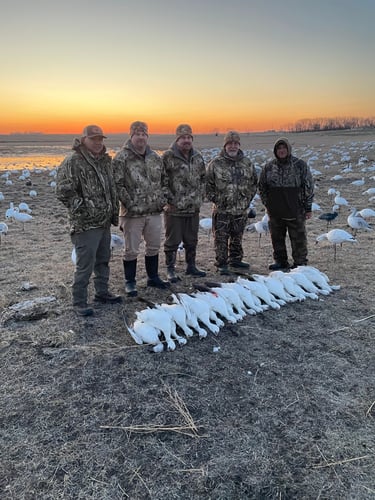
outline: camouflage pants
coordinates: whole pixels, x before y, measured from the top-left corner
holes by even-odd
[[[286,244],[286,234],[288,233],[291,245],[293,262],[294,264],[299,265],[307,264],[308,261],[307,256],[307,239],[305,217],[303,215],[295,219],[283,219],[270,217],[269,222],[269,226],[273,249],[273,256],[276,262],[280,264],[285,264],[288,262],[288,258]]]
[[[212,217],[212,225],[214,238],[216,259],[215,264],[217,267],[221,267],[231,263],[242,261],[243,255],[242,239],[247,220],[247,214],[243,215],[234,215],[222,213],[214,213]]]

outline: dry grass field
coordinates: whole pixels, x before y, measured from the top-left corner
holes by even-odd
[[[331,283],[342,287],[332,294],[252,315],[235,324],[226,324],[216,336],[212,334],[201,340],[196,336],[172,352],[153,353],[149,345],[136,345],[124,326],[124,313],[131,323],[145,304],[136,299],[127,299],[123,305],[98,305],[92,318],[77,318],[70,307],[73,269],[65,208],[56,200],[48,170],[31,174],[32,188],[12,173],[13,184],[8,186],[0,177],[0,187],[5,199],[0,204],[0,223],[10,202],[28,201],[34,219],[24,225],[8,221],[9,233],[0,239],[0,364],[1,368],[0,493],[1,499],[92,499],[103,500],[130,499],[226,499],[297,499],[362,500],[375,498],[375,312],[374,283],[375,231],[357,233],[357,244],[345,244],[337,249],[337,258],[334,262],[332,245],[314,242],[317,236],[326,231],[326,223],[318,219],[319,211],[308,224],[310,264],[328,275]],[[361,193],[375,184],[375,172],[365,168],[375,165],[375,144],[373,134],[357,131],[341,133],[288,134],[297,155],[305,157],[320,174],[316,174],[316,200],[324,212],[332,210],[333,201],[326,191],[335,186],[353,207],[375,209],[375,202]],[[247,232],[244,237],[245,259],[250,262],[252,272],[266,275],[273,256],[269,237]],[[220,280],[214,269],[213,240],[201,231],[197,264],[208,271],[207,280]],[[275,134],[256,134],[243,137],[242,149],[259,150],[257,161],[261,164],[272,149]],[[55,299],[29,319],[13,314],[12,305],[42,297]],[[111,290],[123,294],[122,252],[115,249],[111,263]],[[139,295],[159,304],[167,299],[169,293],[147,289],[144,268],[141,264],[138,273]],[[185,276],[183,260],[177,262],[182,279],[171,291],[191,292],[196,281]],[[221,146],[221,137],[196,137],[196,146],[205,150]],[[348,208],[344,206],[331,227],[347,229]],[[151,138],[151,145],[159,150],[167,147],[171,139]],[[203,205],[201,217],[210,217],[210,204]],[[256,204],[257,220],[265,213],[259,200]],[[366,183],[361,188],[350,183],[364,176]],[[160,275],[165,276],[164,259],[161,251]],[[330,179],[338,173],[344,177],[337,182]],[[31,188],[38,192],[35,198],[28,197]],[[352,171],[341,173],[351,163]]]

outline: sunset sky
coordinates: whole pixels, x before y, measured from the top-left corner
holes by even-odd
[[[151,133],[173,133],[178,123],[189,122],[195,133],[222,132],[233,128],[245,133],[281,128],[306,118],[349,116],[354,117],[375,117],[375,71],[374,58],[375,36],[375,0],[146,0],[142,1],[114,0],[0,0],[1,14],[0,96],[1,108],[0,133],[26,132],[75,133],[89,123],[97,123],[108,133],[128,131],[130,122],[139,119],[148,122]]]

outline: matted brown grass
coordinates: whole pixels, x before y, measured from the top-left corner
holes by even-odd
[[[33,211],[33,221],[24,227],[10,222],[8,235],[2,238],[0,249],[0,308],[4,310],[22,300],[51,295],[58,298],[49,315],[34,321],[9,321],[0,328],[1,390],[0,492],[3,499],[237,499],[369,499],[375,496],[375,381],[374,232],[358,233],[358,245],[342,245],[334,263],[332,246],[314,244],[316,236],[325,231],[325,224],[315,217],[308,222],[310,263],[328,274],[332,284],[342,285],[340,290],[326,297],[283,306],[280,311],[267,311],[221,329],[220,333],[199,341],[197,335],[176,351],[154,354],[148,346],[136,346],[124,327],[123,310],[130,322],[145,305],[132,298],[123,305],[95,306],[94,318],[76,318],[70,307],[73,268],[65,209],[55,199],[47,172],[32,176],[33,187],[39,192],[37,198],[29,199],[24,180],[1,188],[6,200],[1,205],[2,215],[10,202],[28,201]],[[316,200],[326,212],[333,204],[326,191],[335,183],[329,179],[346,165],[338,151],[333,157],[338,163],[325,170],[324,152],[336,147],[350,151],[354,168],[366,142],[374,140],[371,134],[353,132],[344,134],[297,134],[291,139],[299,153],[311,148],[320,156],[313,166],[323,173],[317,180]],[[254,273],[267,274],[272,252],[269,238],[246,233],[243,244]],[[361,188],[350,185],[351,180],[375,174],[361,174],[359,167],[340,184],[342,195],[359,209],[370,205]],[[208,270],[208,279],[218,280],[213,264],[213,242],[202,231],[199,243],[198,264]],[[111,264],[111,289],[123,294],[122,253],[115,251]],[[266,133],[244,138],[243,148],[271,150],[274,137]],[[163,302],[169,293],[146,289],[143,264],[138,271],[139,293],[153,302]],[[192,291],[192,280],[183,274],[184,262],[177,262],[183,280],[173,290]],[[204,138],[198,147],[220,146],[220,138]],[[334,225],[346,229],[347,210],[342,210]],[[375,163],[374,143],[367,148],[368,166]],[[22,291],[22,282],[34,283],[37,288]],[[210,216],[210,205],[205,203],[201,216]],[[261,203],[256,204],[259,217],[263,215]],[[166,274],[161,254],[161,275]]]

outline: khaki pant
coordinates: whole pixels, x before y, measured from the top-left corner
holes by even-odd
[[[119,217],[120,228],[123,232],[125,241],[124,258],[125,261],[131,261],[137,259],[141,242],[143,237],[145,244],[145,256],[153,256],[158,254],[160,249],[161,239],[162,220],[160,214],[153,215],[136,217]]]

